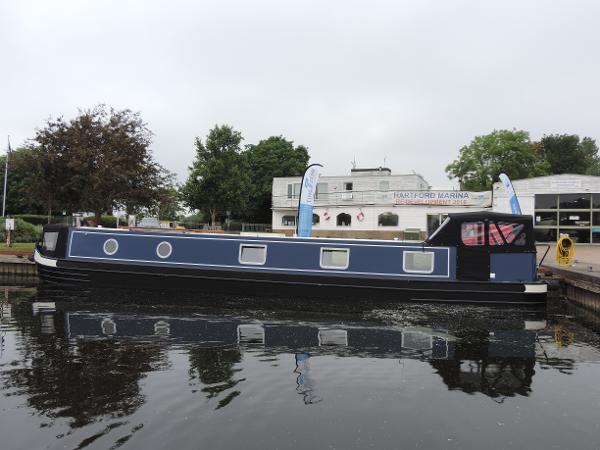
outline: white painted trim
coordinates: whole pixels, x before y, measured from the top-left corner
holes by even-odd
[[[290,236],[278,237],[279,240],[261,240],[261,242],[274,243],[283,243],[287,244],[300,242],[315,245],[327,245],[327,241],[345,241],[343,245],[360,246],[371,246],[380,247],[380,245],[365,244],[368,242],[378,242],[385,243],[387,247],[406,248],[413,248],[416,246],[423,246],[423,242],[416,242],[412,245],[393,245],[396,241],[381,239],[335,238],[315,238],[317,237],[302,238]],[[80,231],[78,227],[77,229],[72,229],[71,236],[76,233],[81,234],[121,235],[125,234],[132,237],[148,237],[178,239],[195,239],[222,240],[225,235],[228,241],[244,241],[252,244],[252,240],[242,237],[237,234],[233,234],[221,233],[217,235],[220,237],[207,237],[208,233],[190,233],[187,235],[176,235],[159,233],[153,234],[141,234],[134,232],[129,232],[126,230],[117,230],[109,232],[98,231],[99,229],[93,228],[88,231]],[[356,241],[365,243],[350,243],[347,241]],[[227,236],[238,236],[239,238],[230,238]],[[321,240],[317,242],[311,242],[317,239]],[[436,247],[435,248],[449,248],[447,247]]]
[[[342,270],[346,270],[349,266],[350,253],[350,249],[348,248],[321,247],[320,250],[319,264],[321,268],[325,269]],[[345,266],[327,266],[323,264],[323,254],[324,250],[340,251],[344,251],[347,255],[346,262]]]
[[[435,252],[429,251],[407,251],[403,252],[403,265],[402,267],[404,272],[409,273],[413,273],[430,274],[434,272],[435,266]],[[422,254],[430,254],[432,255],[432,259],[431,270],[410,270],[406,268],[406,260],[405,255],[409,253]]]
[[[57,260],[48,258],[45,257],[40,254],[37,249],[34,252],[34,261],[39,264],[44,266],[51,267],[57,267]]]
[[[524,292],[527,293],[546,293],[548,288],[547,284],[543,283],[539,283],[541,284],[524,284]]]
[[[267,256],[267,245],[258,244],[242,243],[239,246],[238,261],[240,264],[247,265],[263,266],[266,262]],[[250,262],[242,260],[242,249],[245,247],[260,248],[264,249],[263,258],[261,262]]]

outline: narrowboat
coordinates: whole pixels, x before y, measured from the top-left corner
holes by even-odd
[[[392,301],[428,301],[495,303],[544,303],[548,286],[538,279],[532,216],[485,212],[452,214],[425,242],[415,243],[385,240],[247,236],[238,235],[113,229],[48,225],[44,227],[43,241],[37,246],[34,255],[41,282],[86,287],[120,287],[154,289],[180,289],[288,298],[321,298],[344,301],[358,298]]]

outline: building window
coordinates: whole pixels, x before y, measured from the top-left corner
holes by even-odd
[[[559,226],[585,226],[589,227],[591,222],[591,213],[588,211],[571,211],[567,212],[559,212]]]
[[[345,182],[344,185],[344,190],[347,191],[352,191],[353,189],[353,183],[351,182]]]
[[[287,185],[287,198],[290,199],[295,198],[299,198],[300,193],[300,189],[301,183],[291,183]]]
[[[600,224],[595,220],[600,211],[600,193],[569,193],[567,194],[536,194],[534,218],[536,242],[553,242],[562,234],[568,234],[577,243],[600,243]]]
[[[535,209],[557,209],[558,205],[558,194],[535,194]]]
[[[315,195],[315,199],[320,199],[322,200],[327,198],[328,190],[328,183],[317,183],[317,187]]]
[[[382,227],[391,226],[398,226],[399,219],[397,214],[389,213],[391,212],[385,212],[387,213],[383,213],[378,216],[378,226],[384,226]]]
[[[465,222],[461,224],[461,239],[463,244],[469,246],[478,246],[485,245],[485,241],[484,222],[480,221],[476,222]]]
[[[446,213],[441,213],[437,214],[427,214],[427,235],[432,236],[435,232],[446,219],[449,215]]]
[[[337,217],[337,226],[351,226],[351,216],[348,214],[344,213],[340,213]]]
[[[434,269],[434,253],[432,252],[404,251],[403,256],[403,271],[409,273],[432,273]]]
[[[240,264],[257,265],[263,265],[266,263],[267,249],[266,245],[240,244],[239,255],[239,260]]]
[[[559,209],[590,209],[591,203],[591,198],[590,194],[559,194]]]
[[[346,248],[321,248],[320,263],[321,268],[330,269],[347,269],[349,265],[349,254],[350,250]]]
[[[296,216],[287,215],[282,217],[282,225],[285,226],[295,226],[296,224]]]
[[[313,214],[312,217],[312,225],[316,225],[319,224],[320,220],[320,219],[319,215],[315,214]]]

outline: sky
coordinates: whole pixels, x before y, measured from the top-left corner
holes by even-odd
[[[154,134],[152,147],[156,159],[183,182],[194,156],[194,138],[203,138],[215,124],[229,124],[241,132],[247,145],[276,134],[308,147],[312,162],[324,164],[324,175],[347,175],[354,159],[359,167],[389,166],[394,174],[418,172],[436,189],[456,188],[457,182],[447,178],[444,169],[474,137],[499,129],[525,129],[534,140],[551,133],[573,133],[600,139],[600,1],[588,1],[486,1],[270,0],[162,1],[142,0],[0,0],[0,151],[4,153],[8,134],[13,148],[26,142],[49,117],[73,118],[81,108],[90,108],[99,103],[139,111]]]

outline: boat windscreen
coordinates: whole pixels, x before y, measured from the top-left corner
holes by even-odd
[[[446,218],[440,225],[427,239],[427,241],[429,241],[435,237],[450,221],[450,217],[446,217]]]

